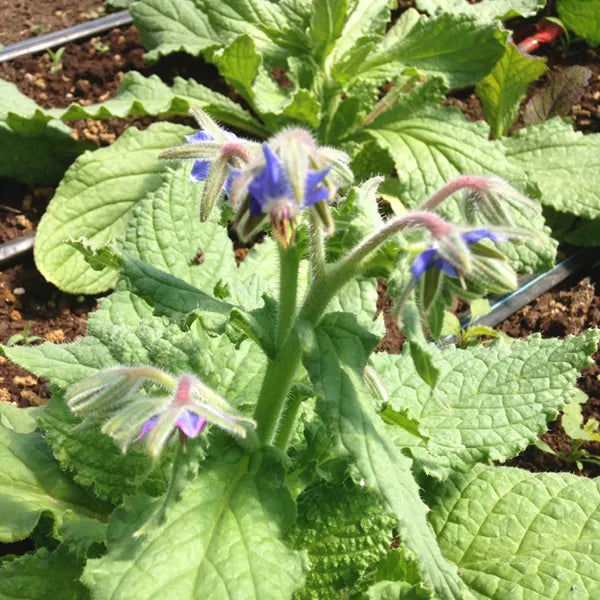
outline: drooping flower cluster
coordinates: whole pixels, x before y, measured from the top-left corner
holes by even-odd
[[[220,396],[193,375],[186,375],[176,378],[152,367],[117,367],[103,370],[70,388],[66,395],[66,403],[75,414],[95,421],[102,420],[101,431],[114,439],[124,453],[134,441],[147,437],[150,454],[158,456],[176,428],[184,440],[197,437],[208,424],[212,424],[240,438],[245,438],[249,427],[254,427],[254,422],[240,414]],[[149,384],[168,393],[142,392],[143,384]]]
[[[516,288],[516,275],[508,263],[505,255],[495,248],[481,243],[485,240],[504,242],[513,237],[519,237],[519,232],[496,230],[489,227],[473,229],[467,229],[453,225],[434,213],[416,211],[408,214],[406,218],[412,225],[426,228],[433,239],[431,245],[416,256],[410,268],[413,277],[412,288],[418,283],[426,272],[436,269],[447,276],[459,280],[464,289],[465,285],[464,277],[467,277],[476,283],[483,283],[487,290],[496,293],[503,293]]]
[[[484,239],[488,239],[498,242],[507,241],[507,237],[503,234],[495,233],[488,229],[481,229],[463,232],[454,237],[453,246],[446,243],[443,250],[436,247],[429,248],[420,253],[415,259],[410,269],[416,283],[427,270],[438,269],[451,277],[460,279],[463,271],[472,271],[472,259],[469,247]],[[445,258],[444,254],[453,255],[454,259],[449,256]]]

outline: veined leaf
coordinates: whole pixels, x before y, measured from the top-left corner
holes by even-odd
[[[160,150],[180,142],[183,135],[192,130],[178,125],[159,123],[142,132],[130,127],[112,146],[82,155],[69,169],[41,221],[37,231],[35,253],[37,266],[44,276],[64,290],[74,293],[95,293],[103,291],[115,284],[116,274],[111,271],[96,272],[88,268],[83,257],[72,247],[64,243],[66,239],[84,236],[98,245],[123,236],[127,221],[135,204],[148,192],[156,189],[163,183],[163,172],[166,165],[158,160],[157,156]]]
[[[205,184],[189,181],[190,169],[184,167],[173,171],[169,169],[165,172],[164,182],[159,189],[149,194],[135,205],[128,223],[123,246],[124,250],[139,259],[210,294],[219,281],[228,282],[235,277],[237,270],[231,242],[224,227],[218,223],[218,210],[213,211],[212,219],[200,223],[200,200]]]
[[[305,587],[294,595],[294,600],[311,600],[315,598],[342,598],[361,591],[366,582],[360,581],[360,577],[386,555],[389,547],[395,520],[383,512],[377,498],[373,493],[350,482],[336,485],[324,483],[310,488],[299,497],[298,518],[290,533],[290,542],[295,549],[308,551],[310,566]]]
[[[167,505],[164,518],[138,538],[135,534],[152,516],[160,501],[139,497],[129,498],[122,507],[116,510],[109,523],[108,555],[88,562],[82,580],[93,589],[97,600],[135,597],[141,600],[164,595],[191,598],[200,596],[209,600],[282,600],[288,598],[303,580],[300,556],[281,542],[282,532],[293,518],[293,505],[289,492],[275,483],[272,473],[250,471],[246,457],[236,461],[224,459],[218,464],[205,465],[194,479],[187,483],[177,501]]]
[[[400,39],[396,31],[392,28],[374,54],[365,61],[361,73],[377,67],[391,74],[403,66],[415,68],[422,73],[440,77],[447,81],[450,87],[461,87],[475,83],[491,71],[504,52],[506,35],[493,23],[479,23],[471,17],[463,15],[442,14],[438,17],[432,18],[423,17],[407,31],[406,35]]]
[[[86,600],[90,598],[88,590],[79,580],[83,570],[84,560],[67,551],[64,547],[60,547],[51,553],[43,547],[32,554],[26,554],[10,560],[0,562],[0,597],[4,600],[29,600],[33,598],[37,600]]]
[[[558,0],[557,5],[558,15],[567,28],[579,36],[583,37],[590,45],[600,45],[600,0]]]
[[[184,51],[194,55],[199,55],[204,51],[220,45],[222,41],[216,32],[212,29],[204,12],[198,9],[197,5],[191,0],[145,0],[141,2],[135,2],[131,7],[131,13],[144,45],[147,50],[146,59],[152,61],[173,52]]]
[[[412,109],[402,103],[377,118],[355,136],[360,139],[366,136],[375,140],[379,146],[386,149],[394,161],[399,180],[398,193],[403,204],[413,208],[419,206],[427,197],[452,179],[461,174],[499,175],[517,187],[523,187],[525,176],[523,169],[529,174],[529,166],[525,161],[508,159],[503,145],[489,142],[489,127],[483,122],[469,123],[458,111],[451,109],[424,110]],[[522,272],[541,272],[553,264],[557,243],[551,239],[540,210],[535,215],[514,212],[515,221],[518,225],[535,232],[537,239],[519,245],[502,244],[502,251],[509,257],[514,268]],[[440,208],[443,215],[455,222],[461,222],[461,212],[454,200],[448,200]],[[548,186],[544,186],[544,194],[553,195]],[[531,183],[538,182],[531,174]],[[532,143],[532,151],[536,146]]]
[[[465,582],[478,600],[561,600],[566,599],[585,600],[597,597],[600,593],[599,567],[600,563],[600,481],[562,473],[532,473],[520,469],[477,466],[463,474],[456,473],[446,482],[431,489],[429,494],[432,504],[430,519],[445,555],[458,564]]]
[[[42,513],[47,512],[53,515],[56,530],[64,522],[72,518],[81,518],[101,521],[106,519],[110,508],[73,482],[62,470],[39,433],[20,434],[0,425],[0,455],[3,466],[0,475],[0,542],[13,542],[26,538],[35,527]]]
[[[495,18],[505,20],[519,16],[524,17],[532,16],[538,13],[545,5],[545,0],[487,0],[474,4],[469,3],[467,0],[417,0],[416,5],[419,10],[427,12],[431,14],[438,14],[442,12],[446,12],[458,14],[465,14],[476,17],[480,20],[484,21],[488,21]]]
[[[490,126],[493,137],[497,139],[506,134],[511,124],[516,120],[520,103],[524,97],[529,84],[539,78],[547,69],[544,59],[522,54],[513,44],[509,44],[506,49],[504,55],[491,72],[475,86],[476,92],[482,102],[487,121]]]
[[[348,0],[313,0],[312,5],[312,13],[311,26],[309,32],[312,42],[312,50],[317,59],[326,57],[331,51],[336,41],[342,33],[347,19]]]
[[[51,109],[44,112],[46,114],[65,121],[87,118],[105,118],[113,116],[123,117],[137,115],[187,115],[190,107],[200,107],[210,114],[216,120],[247,131],[262,138],[267,133],[263,125],[237,103],[191,79],[175,78],[172,86],[168,86],[155,75],[146,77],[135,71],[126,73],[115,97],[105,102],[85,107],[74,103],[66,109]]]
[[[578,102],[585,89],[592,74],[591,70],[585,67],[572,66],[566,68],[556,76],[541,89],[536,91],[527,103],[524,112],[524,121],[526,126],[536,125],[556,116],[567,116],[573,105]]]
[[[571,336],[563,340],[534,337],[508,344],[499,339],[489,347],[478,346],[466,350],[450,347],[441,351],[431,344],[430,351],[439,374],[436,384],[431,389],[423,385],[408,353],[397,356],[374,354],[372,361],[388,392],[394,410],[407,410],[410,417],[417,420],[423,433],[430,438],[427,448],[413,448],[413,454],[427,469],[430,462],[442,467],[468,469],[478,462],[503,461],[517,454],[546,430],[548,422],[554,418],[569,399],[582,368],[587,365],[600,337],[598,330],[590,330],[580,336]]]
[[[73,138],[71,129],[64,124],[54,121],[33,101],[20,92],[13,83],[0,81],[0,156],[0,176],[12,178],[34,185],[55,185],[72,162],[85,150],[93,146],[89,143],[77,141]]]
[[[538,126],[526,128],[518,131],[512,136],[501,141],[509,161],[523,169],[530,181],[538,186],[542,193],[541,202],[561,212],[567,212],[590,219],[600,218],[600,134],[587,135],[574,131],[571,125],[558,118],[554,118]]]
[[[317,408],[333,439],[338,454],[352,461],[354,478],[373,490],[381,497],[384,507],[398,519],[399,532],[404,544],[414,553],[422,571],[424,581],[435,589],[438,596],[444,600],[464,598],[459,579],[452,566],[444,560],[426,522],[427,509],[420,499],[418,487],[411,474],[411,463],[387,436],[383,423],[372,407],[370,396],[362,377],[362,370],[377,339],[358,326],[353,316],[346,313],[329,313],[315,329],[304,331],[303,338],[305,351],[303,361],[318,394]]]
[[[163,368],[175,374],[194,373],[238,408],[251,407],[257,398],[266,366],[266,359],[248,339],[236,345],[225,336],[210,336],[195,322],[190,331],[184,332],[153,315],[151,308],[127,291],[119,291],[100,301],[100,309],[90,314],[87,335],[83,340],[69,344],[45,344],[38,346],[17,346],[4,349],[8,357],[37,375],[50,378],[53,384],[64,389],[104,368],[120,364],[125,366],[147,364]],[[123,455],[111,439],[96,429],[77,429],[78,419],[71,414],[57,394],[38,418],[55,455],[63,467],[76,471],[75,479],[82,484],[92,486],[101,497],[117,501],[125,493],[134,493],[142,487],[149,494],[161,493],[165,483],[162,473],[147,455],[133,452]]]

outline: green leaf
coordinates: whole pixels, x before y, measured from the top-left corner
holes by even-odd
[[[568,116],[574,104],[577,104],[587,86],[592,73],[589,68],[577,66],[571,66],[566,68],[553,78],[542,88],[536,91],[525,106],[524,115],[524,122],[526,126],[539,124],[555,116]]]
[[[264,126],[238,104],[225,96],[192,80],[175,77],[172,86],[167,86],[156,74],[147,78],[134,70],[126,73],[115,97],[105,102],[84,107],[74,103],[66,109],[51,109],[45,113],[65,121],[87,118],[107,118],[112,116],[121,117],[144,115],[179,115],[186,116],[191,107],[200,107],[210,114],[215,120],[220,121],[262,137],[267,133]]]
[[[516,187],[523,187],[524,169],[529,173],[529,166],[526,162],[507,158],[504,143],[489,142],[489,127],[483,122],[469,123],[460,112],[453,109],[422,110],[399,104],[364,128],[357,138],[365,136],[375,139],[380,147],[385,148],[394,161],[399,181],[397,192],[405,205],[416,208],[431,194],[455,177],[462,174],[500,175]],[[556,251],[556,242],[551,239],[539,208],[533,217],[528,209],[520,213],[513,211],[515,223],[534,232],[537,239],[519,244],[501,244],[500,249],[509,257],[512,267],[521,272],[533,272],[546,270],[552,266]],[[452,221],[461,222],[461,211],[456,201],[451,199],[440,207],[442,214]],[[553,194],[548,186],[547,193]],[[512,138],[506,142],[512,144]]]
[[[193,55],[198,55],[206,50],[220,45],[221,40],[211,27],[205,13],[197,8],[194,2],[190,0],[145,0],[141,2],[135,2],[130,9],[136,27],[140,33],[143,45],[148,51],[145,56],[147,60],[152,61],[170,53],[184,51]]]
[[[378,340],[358,326],[353,316],[345,313],[329,313],[315,329],[303,331],[304,351],[303,361],[318,394],[317,409],[332,436],[338,455],[352,459],[354,466],[353,478],[379,494],[386,510],[398,519],[399,534],[406,546],[415,554],[422,570],[424,579],[442,599],[464,598],[458,577],[451,566],[444,560],[426,522],[426,508],[420,499],[418,487],[411,474],[411,462],[388,438],[383,424],[371,405],[370,395],[362,378],[362,372],[369,354]]]
[[[0,404],[0,424],[6,428],[19,433],[30,433],[34,431],[36,427],[36,422],[34,416],[39,409],[35,408],[24,409],[2,401]]]
[[[558,14],[565,26],[579,36],[583,38],[592,46],[600,45],[600,0],[558,0],[557,5]]]
[[[335,66],[338,80],[342,72],[347,71],[351,76],[356,71],[356,67],[360,65],[372,47],[374,42],[380,40],[390,19],[390,9],[394,3],[389,0],[348,0],[347,18],[341,34],[336,42],[327,63]]]
[[[482,102],[487,121],[490,126],[493,138],[499,138],[506,135],[511,124],[516,120],[520,103],[523,99],[530,83],[538,79],[547,69],[544,59],[522,54],[513,44],[509,44],[506,49],[504,55],[491,72],[475,86],[476,92]]]
[[[506,150],[506,155],[513,164],[522,168],[531,182],[538,186],[542,193],[541,202],[562,212],[567,212],[590,219],[600,217],[600,134],[584,135],[573,130],[571,125],[558,118],[554,118],[540,125],[519,130],[512,136],[501,141]]]
[[[123,248],[133,256],[210,294],[219,281],[228,282],[235,277],[237,270],[232,244],[224,227],[218,223],[218,211],[213,212],[213,218],[203,222],[199,221],[199,204],[205,184],[189,181],[190,168],[180,168],[175,171],[169,169],[165,172],[164,181],[160,188],[137,203],[128,222]],[[193,260],[201,255],[202,261]]]
[[[458,564],[464,580],[478,599],[500,600],[518,598],[530,600],[589,599],[597,597],[600,593],[598,570],[600,563],[600,545],[598,540],[600,505],[600,479],[593,480],[568,474],[534,473],[519,469],[476,467],[465,474],[456,473],[442,485],[437,484],[430,492],[432,510],[430,518],[445,555]]]
[[[64,243],[66,239],[84,236],[97,245],[122,237],[133,207],[147,192],[155,190],[162,184],[165,165],[156,158],[160,150],[180,142],[184,134],[191,132],[187,127],[159,122],[142,132],[130,127],[112,146],[84,154],[69,169],[43,216],[37,231],[35,251],[37,267],[45,277],[65,291],[73,293],[98,293],[114,285],[117,276],[111,271],[94,272],[87,266],[83,257],[72,247]]]
[[[289,494],[265,467],[259,472],[249,471],[247,457],[236,461],[223,457],[219,464],[204,465],[197,476],[184,487],[177,502],[168,504],[163,520],[152,527],[141,538],[134,535],[158,507],[159,501],[138,497],[128,498],[123,507],[116,510],[109,522],[108,554],[102,558],[88,561],[82,580],[93,589],[97,600],[121,597],[143,600],[164,595],[191,598],[200,595],[208,600],[281,600],[289,597],[303,580],[300,556],[281,542],[282,532],[294,517],[293,503]]]
[[[174,374],[194,373],[236,407],[251,411],[260,389],[267,361],[250,340],[236,345],[225,336],[209,336],[197,321],[187,333],[151,314],[151,308],[127,291],[119,291],[100,301],[100,309],[90,314],[87,335],[83,340],[69,344],[45,344],[38,346],[6,348],[8,357],[38,375],[47,377],[56,385],[63,389],[93,374],[99,369],[120,364],[124,366],[146,364],[165,369]],[[117,501],[124,494],[139,491],[154,495],[162,493],[165,483],[162,471],[146,454],[130,452],[124,456],[111,439],[96,429],[77,429],[79,422],[65,406],[59,394],[55,393],[51,401],[38,418],[56,457],[63,467],[75,471],[75,480],[84,485],[92,486],[101,497]]]
[[[246,100],[252,101],[254,94],[252,87],[254,81],[257,75],[262,62],[261,56],[256,52],[253,40],[249,35],[242,35],[221,52],[215,54],[214,58],[217,65],[222,76],[242,94]]]
[[[69,553],[64,548],[60,547],[51,553],[43,547],[32,554],[28,554],[9,560],[0,562],[0,599],[5,600],[89,600],[89,592],[79,580],[83,569],[84,561]]]
[[[166,475],[147,453],[137,452],[122,453],[112,439],[100,432],[99,428],[84,428],[78,427],[82,421],[71,413],[60,396],[55,394],[38,420],[40,427],[44,429],[46,442],[51,446],[54,457],[62,469],[68,469],[74,473],[73,478],[78,484],[92,489],[98,497],[116,504],[126,495],[142,491],[153,496],[161,494],[166,487]]]
[[[401,39],[393,29],[388,33],[375,53],[369,57],[361,70],[365,72],[376,67],[392,74],[402,67],[413,67],[420,72],[445,79],[450,87],[461,87],[474,84],[489,73],[504,53],[506,34],[500,31],[496,23],[479,23],[471,17],[463,15],[442,14],[438,17],[432,18],[422,17]]]
[[[71,129],[63,124],[51,120],[37,104],[19,91],[14,84],[0,80],[0,156],[0,176],[12,178],[33,185],[51,186],[58,183],[66,170],[79,154],[93,146],[88,143],[76,141],[72,135]]]
[[[404,582],[399,581],[395,582],[381,581],[369,588],[366,596],[367,600],[430,600],[432,597],[428,591],[419,586]]]
[[[275,65],[284,66],[286,60],[289,55],[300,55],[306,53],[304,30],[307,26],[309,4],[304,0],[300,2],[282,1],[276,3],[266,0],[232,0],[225,3],[216,3],[209,0],[196,0],[197,7],[206,15],[211,27],[219,36],[224,46],[230,44],[238,36],[247,34],[254,42],[256,49],[267,65]]]
[[[377,496],[367,490],[349,482],[337,485],[322,483],[311,487],[298,498],[298,518],[289,535],[290,543],[294,549],[307,551],[310,568],[304,588],[294,595],[294,600],[321,598],[341,598],[360,591],[366,586],[360,579],[366,571],[387,554],[396,520],[382,512]]]
[[[35,527],[42,513],[49,513],[53,516],[56,530],[63,523],[73,518],[82,518],[90,520],[105,520],[109,511],[109,507],[75,484],[62,470],[51,454],[50,450],[39,433],[20,434],[0,425],[0,459],[2,463],[0,474],[0,542],[13,542],[26,538]]]
[[[311,25],[309,33],[312,44],[311,45],[313,53],[318,60],[327,56],[331,51],[335,43],[342,33],[346,22],[348,4],[348,0],[312,0],[312,12]]]
[[[538,335],[508,344],[499,339],[489,347],[478,346],[465,350],[449,347],[441,351],[431,344],[430,351],[440,375],[434,388],[424,387],[407,351],[399,356],[377,354],[372,357],[373,365],[383,380],[393,408],[398,411],[407,409],[410,417],[417,420],[423,434],[430,438],[427,448],[412,448],[411,452],[427,471],[432,463],[442,468],[456,468],[467,469],[477,462],[503,461],[517,454],[547,429],[547,423],[556,417],[575,389],[576,380],[596,348],[599,335],[597,330],[590,330],[581,336],[559,339],[541,339]]]
[[[545,0],[486,0],[478,3],[472,4],[466,0],[417,0],[416,5],[419,10],[434,14],[444,12],[448,12],[458,14],[465,14],[476,17],[480,20],[485,22],[495,18],[505,20],[519,16],[524,17],[532,16],[538,13],[545,5]]]

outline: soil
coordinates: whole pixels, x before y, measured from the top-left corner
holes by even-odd
[[[0,78],[13,82],[23,92],[44,107],[64,108],[73,102],[87,105],[113,97],[126,71],[137,70],[146,76],[155,73],[168,82],[176,75],[191,77],[239,101],[239,97],[225,83],[213,67],[185,54],[174,54],[150,68],[143,60],[144,51],[135,27],[123,27],[86,41],[67,45],[57,68],[47,53],[25,57],[0,65]],[[0,270],[0,341],[5,342],[28,327],[30,335],[58,342],[73,341],[84,334],[88,312],[96,306],[96,299],[64,294],[43,279],[29,259]],[[545,337],[562,336],[600,325],[600,287],[600,273],[593,272],[588,279],[570,282],[543,296],[508,319],[501,327],[509,336],[522,337],[538,331]],[[87,0],[76,3],[57,0],[48,3],[0,0],[3,19],[0,43],[8,44],[40,33],[37,24],[49,31],[72,25],[101,14],[102,2]],[[589,85],[570,113],[576,128],[586,133],[600,131],[600,64],[597,53],[581,44],[571,44],[566,51],[560,44],[541,50],[548,60],[549,70],[528,92],[528,97],[571,64],[586,66],[592,71]],[[0,178],[0,243],[34,230],[54,190],[50,188],[34,188]],[[0,400],[22,406],[42,404],[49,396],[47,383],[0,357]],[[147,127],[152,118],[85,120],[73,124],[74,136],[102,146],[110,144],[129,126]],[[579,472],[575,465],[531,447],[510,463],[534,470],[568,471]],[[600,419],[600,352],[594,366],[586,368],[578,384],[589,397],[583,416]],[[393,353],[401,351],[403,339],[390,312],[391,302],[385,293],[385,282],[380,281],[378,309],[383,311],[387,333],[377,350]],[[471,121],[484,118],[481,103],[471,88],[453,91],[446,104],[457,106]],[[557,420],[541,438],[556,451],[569,452],[570,442]],[[598,467],[586,463],[581,473],[591,477],[600,474]],[[586,450],[600,457],[600,444],[586,444]],[[287,80],[283,72],[273,74],[283,86]],[[400,10],[413,4],[412,0],[400,1]],[[244,249],[237,249],[237,257],[243,259]]]
[[[25,0],[0,0],[0,13],[3,17],[0,32],[0,45],[12,44],[33,37],[56,31],[105,15],[104,0],[78,0],[74,2],[70,0],[53,0],[48,2]]]

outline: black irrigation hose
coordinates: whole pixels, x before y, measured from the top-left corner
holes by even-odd
[[[132,23],[132,18],[130,12],[126,10],[115,13],[58,31],[22,41],[7,46],[0,51],[0,62],[8,61],[24,55],[30,54],[46,50],[53,47],[62,46],[68,43],[79,39],[86,38],[113,28],[118,27]]]
[[[475,320],[474,324],[494,327],[518,310],[531,302],[539,296],[548,291],[567,278],[586,266],[591,267],[598,263],[598,252],[583,250],[579,250],[562,261],[549,271],[540,275],[529,277],[517,290],[493,303],[489,313]],[[470,315],[461,319],[461,326],[466,327],[470,322]]]
[[[0,244],[0,267],[16,259],[21,256],[26,254],[32,250],[34,246],[35,235],[34,231],[24,235]]]

